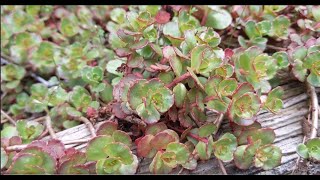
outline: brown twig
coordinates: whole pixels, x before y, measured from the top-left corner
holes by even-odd
[[[311,115],[312,113],[311,120],[311,132],[309,138],[311,139],[316,137],[317,135],[318,122],[319,110],[318,100],[317,95],[315,89],[310,83],[306,82],[307,89],[310,95],[311,101]]]
[[[15,119],[14,121],[6,112],[4,112],[1,108],[1,114],[5,116],[13,125],[16,125]]]
[[[29,120],[29,121],[33,121],[36,122],[41,121],[46,119],[46,116],[41,116],[43,117],[39,117],[34,119]]]
[[[170,83],[165,86],[168,88],[170,88],[174,86],[180,82],[190,77],[192,75],[188,72],[176,78]]]
[[[221,160],[219,159],[217,159],[219,164],[219,166],[223,174],[224,175],[228,175],[224,166]]]
[[[96,135],[94,127],[92,124],[87,118],[83,117],[80,117],[76,119],[82,122],[86,125],[90,132],[92,137],[96,137]]]
[[[48,115],[46,117],[46,126],[49,132],[50,136],[54,139],[58,138],[57,137],[56,134],[53,129],[52,126],[51,121],[51,117],[49,116],[49,112]]]
[[[286,48],[279,47],[272,45],[266,45],[267,48],[279,51],[285,51],[288,49]]]

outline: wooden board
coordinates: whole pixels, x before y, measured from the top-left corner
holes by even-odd
[[[284,101],[284,108],[279,113],[275,114],[264,111],[259,112],[257,121],[261,123],[263,127],[270,127],[274,129],[276,136],[275,145],[281,148],[283,155],[281,165],[272,170],[266,171],[253,167],[248,170],[240,170],[236,168],[232,162],[224,164],[228,174],[290,174],[295,167],[298,156],[296,153],[296,146],[303,141],[303,123],[309,112],[309,99],[304,84],[294,81],[281,85],[285,89]],[[196,170],[190,171],[185,169],[181,171],[181,166],[173,170],[172,174],[178,174],[179,172],[182,174],[222,174],[216,159],[214,158],[203,162],[199,161]],[[58,139],[65,141],[81,139],[90,137],[90,134],[85,125],[80,125],[57,133]],[[136,174],[149,174],[149,165],[152,159],[139,159],[140,163]],[[310,164],[310,167],[303,173],[312,174],[320,174],[320,164]],[[230,129],[227,120],[225,119],[221,127],[221,133],[228,132]],[[76,149],[85,150],[86,143],[81,144],[74,144],[66,145],[66,147],[75,147]],[[319,99],[320,93],[320,88],[317,88],[316,91]],[[213,114],[208,114],[209,118],[215,118]],[[102,123],[100,122],[94,126],[97,127]],[[47,139],[50,137],[46,137],[43,139]],[[318,135],[319,137],[319,130]]]

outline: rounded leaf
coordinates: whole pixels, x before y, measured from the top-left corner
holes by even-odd
[[[232,22],[232,18],[229,12],[223,9],[217,9],[210,11],[208,14],[207,20],[206,22],[206,26],[211,27],[215,29],[219,29],[219,30],[227,28],[231,23]]]

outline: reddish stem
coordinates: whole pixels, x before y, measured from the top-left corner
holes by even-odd
[[[208,10],[207,7],[205,7],[204,12],[203,18],[202,18],[201,22],[201,26],[204,26],[206,23],[208,14]]]
[[[202,138],[194,134],[190,133],[188,133],[187,136],[189,136],[199,141],[201,141],[207,144],[208,142],[209,141],[205,138]]]
[[[192,75],[188,72],[184,74],[179,77],[175,78],[170,84],[166,85],[167,88],[170,88],[174,86],[180,82],[190,77]]]
[[[188,136],[189,136],[199,141],[201,141],[205,143],[208,143],[208,140],[206,138],[202,138],[196,135],[191,133],[190,131],[187,135]],[[168,126],[168,127],[180,133],[183,133],[184,131],[185,130],[178,129],[169,125]]]

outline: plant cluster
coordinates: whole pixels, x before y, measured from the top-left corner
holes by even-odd
[[[8,122],[1,122],[1,173],[8,174],[135,174],[139,164],[139,158],[148,158],[152,159],[149,169],[152,174],[168,174],[178,166],[191,170],[196,169],[198,160],[207,160],[214,157],[223,162],[233,162],[239,169],[247,169],[253,166],[267,170],[272,169],[281,164],[282,150],[273,144],[276,138],[274,131],[267,127],[262,127],[257,116],[262,109],[276,114],[283,106],[282,98],[284,91],[279,85],[278,72],[292,73],[296,79],[314,87],[320,87],[320,6],[179,6],[175,5],[115,6],[33,6],[1,6],[1,113],[6,115]],[[56,139],[55,133],[85,123],[92,134],[84,153],[74,148],[65,148],[65,142]],[[313,137],[304,144],[298,145],[297,153],[304,158],[319,161],[320,149],[319,138]],[[219,128],[223,120],[228,120],[232,131],[220,135]],[[33,119],[45,115],[46,124]],[[217,115],[216,121],[208,117],[208,111]],[[49,132],[52,140],[39,140]],[[92,125],[99,121],[104,121],[96,130]],[[281,45],[289,48],[275,47]]]

